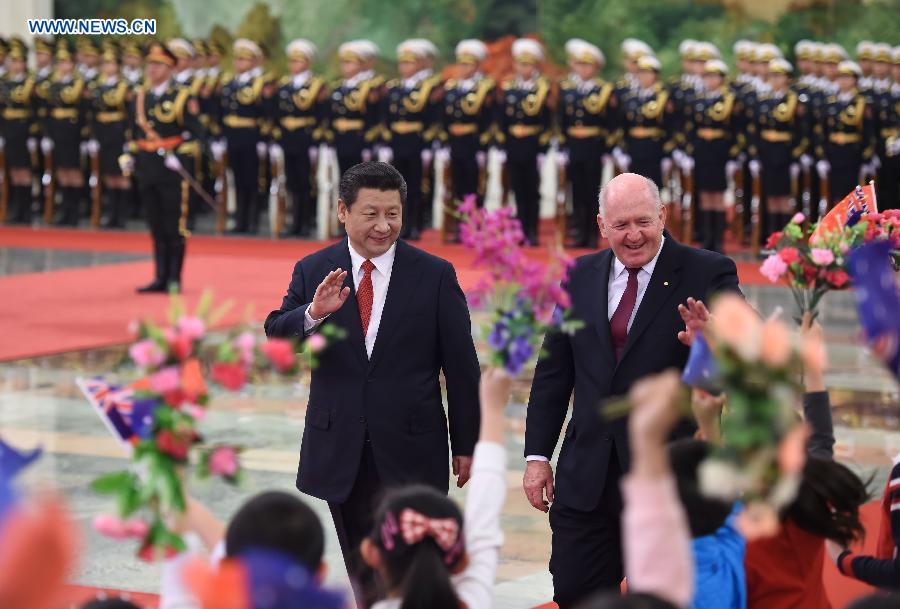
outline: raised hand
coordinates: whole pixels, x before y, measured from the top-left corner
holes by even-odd
[[[327,275],[317,288],[311,304],[308,311],[310,316],[315,320],[320,320],[340,309],[349,296],[350,287],[342,287],[348,272],[338,268]]]
[[[709,312],[703,302],[692,298],[688,298],[686,304],[679,304],[678,309],[679,313],[685,323],[685,330],[678,332],[678,340],[688,347],[692,345],[696,333],[702,330],[709,319]]]

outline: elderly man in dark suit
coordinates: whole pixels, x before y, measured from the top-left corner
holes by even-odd
[[[411,483],[426,483],[446,493],[448,489],[448,427],[454,474],[460,487],[467,481],[479,425],[479,366],[472,338],[468,307],[451,264],[399,240],[407,187],[400,173],[389,164],[369,162],[350,167],[341,178],[338,212],[348,238],[298,261],[281,308],[271,313],[264,324],[268,336],[304,337],[326,320],[347,331],[347,338],[326,349],[313,372],[296,488],[328,502],[351,578],[357,587],[357,601],[362,608],[377,596],[373,573],[363,567],[357,556],[360,541],[371,532],[372,514],[384,488]],[[448,413],[445,417],[439,382],[441,370],[446,378]]]
[[[585,324],[573,337],[562,333],[548,334],[535,373],[527,411],[525,449],[527,463],[523,486],[532,506],[548,513],[553,534],[550,567],[554,584],[554,600],[564,609],[571,607],[596,590],[617,588],[622,578],[619,479],[630,463],[626,419],[604,420],[597,410],[603,399],[626,394],[633,383],[644,376],[685,365],[692,333],[701,327],[708,314],[701,300],[720,290],[739,290],[735,263],[723,255],[678,244],[664,229],[666,213],[654,182],[635,174],[620,174],[600,192],[598,222],[601,234],[609,240],[610,248],[578,259],[568,281],[574,316]],[[549,460],[557,443],[574,389],[574,405],[560,452],[555,480]],[[691,434],[690,424],[683,423],[675,435]]]

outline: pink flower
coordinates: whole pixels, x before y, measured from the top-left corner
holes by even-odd
[[[205,333],[206,329],[205,323],[200,319],[196,317],[183,317],[178,320],[177,325],[178,332],[193,341],[203,337]]]
[[[292,341],[284,339],[270,339],[260,347],[267,358],[268,358],[278,371],[283,372],[290,371],[296,364],[296,357]]]
[[[789,332],[785,324],[776,319],[769,319],[762,325],[760,355],[763,362],[772,367],[779,368],[787,364],[791,354],[790,337]]]
[[[105,536],[116,539],[141,538],[145,537],[149,530],[149,527],[145,521],[136,518],[127,521],[112,515],[98,515],[93,522],[93,526],[98,532]]]
[[[320,334],[316,333],[307,338],[306,343],[312,353],[319,353],[327,347],[327,339]]]
[[[760,271],[770,282],[775,283],[784,275],[788,268],[787,263],[777,254],[772,254],[764,261],[760,268]]]
[[[237,453],[234,447],[228,446],[214,448],[209,457],[208,466],[210,474],[228,477],[234,476],[237,472],[239,467]]]
[[[165,359],[165,354],[157,342],[151,339],[145,339],[131,345],[128,353],[137,366],[144,368],[154,368],[160,365]]]
[[[709,324],[714,340],[723,342],[743,359],[749,362],[756,361],[759,356],[760,349],[761,327],[762,323],[757,314],[744,299],[736,295],[724,294],[714,301]]]
[[[164,394],[178,389],[180,385],[180,372],[178,366],[168,366],[150,375],[149,380],[151,387],[155,393]]]
[[[795,224],[801,224],[805,221],[805,217],[803,213],[799,212],[798,212],[792,217],[791,222]]]
[[[849,244],[843,241],[841,241],[838,245],[839,249],[842,254],[846,254],[849,252],[850,248]]]
[[[822,248],[813,248],[810,253],[812,261],[817,265],[822,266],[826,266],[832,264],[834,261],[834,255],[831,250]]]
[[[240,359],[246,366],[251,366],[255,358],[254,352],[256,344],[256,336],[251,332],[247,331],[242,333],[234,339],[233,343],[235,347],[239,352]]]

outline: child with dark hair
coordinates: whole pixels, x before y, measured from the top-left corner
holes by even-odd
[[[361,545],[362,559],[379,574],[386,588],[386,598],[373,605],[372,609],[487,609],[493,605],[493,589],[499,552],[503,539],[499,519],[506,495],[506,452],[504,444],[504,409],[510,393],[511,379],[502,369],[490,368],[482,374],[480,391],[481,401],[481,424],[479,441],[475,448],[470,485],[464,516],[454,502],[443,494],[423,485],[406,487],[389,494],[377,510],[374,529]]]
[[[82,605],[81,609],[140,609],[139,606],[127,600],[119,598],[113,599],[94,599]]]
[[[677,609],[677,607],[668,601],[650,594],[640,593],[631,593],[623,595],[613,592],[605,592],[581,604],[578,609]]]

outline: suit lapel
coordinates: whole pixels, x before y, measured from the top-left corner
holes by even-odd
[[[384,352],[399,323],[403,320],[404,313],[415,292],[421,273],[410,246],[404,242],[398,240],[395,256],[381,319],[369,364],[370,370],[374,367]]]
[[[602,351],[610,362],[614,362],[615,358],[613,349],[609,324],[608,299],[608,289],[612,260],[612,250],[606,249],[598,255],[594,265],[594,280],[587,283],[590,292],[587,296],[588,302],[595,303],[590,307],[591,315],[589,322],[596,330],[601,346]]]
[[[631,327],[628,333],[626,343],[619,363],[625,359],[632,347],[651,323],[662,306],[668,302],[675,291],[680,281],[681,257],[678,246],[668,234],[663,247]]]
[[[335,245],[329,258],[331,271],[339,267],[348,272],[343,285],[350,288],[350,295],[341,308],[332,315],[333,321],[347,330],[347,341],[350,347],[361,360],[362,365],[367,365],[367,356],[364,338],[362,332],[362,324],[356,297],[354,281],[352,276],[353,272],[347,238]]]

